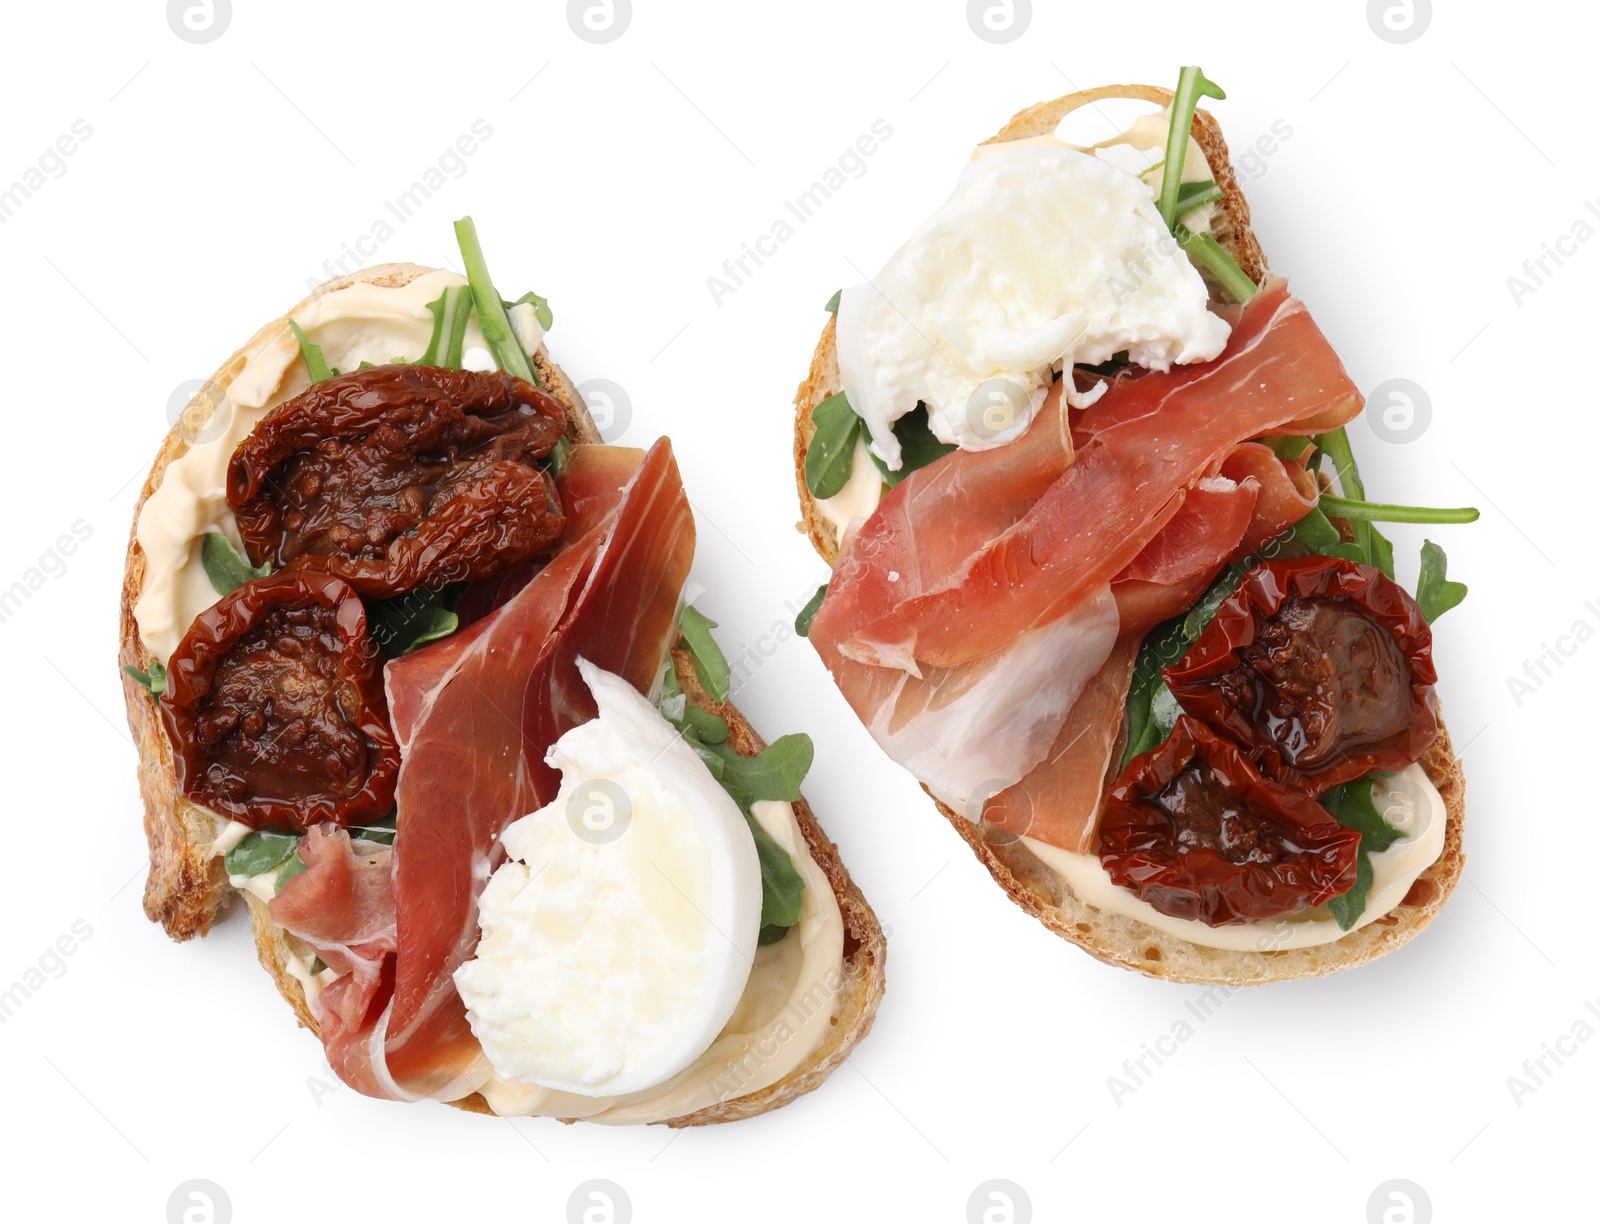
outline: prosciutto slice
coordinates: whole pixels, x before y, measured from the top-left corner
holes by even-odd
[[[954,666],[996,651],[1024,628],[1042,624],[1091,597],[1129,564],[1180,509],[1184,492],[1214,469],[1237,444],[1262,435],[1332,428],[1358,413],[1362,398],[1304,307],[1279,279],[1264,286],[1241,312],[1224,353],[1213,362],[1116,382],[1089,412],[1101,414],[1082,452],[1018,521],[939,573],[920,575],[919,591],[897,597],[881,592],[885,575],[916,554],[896,515],[874,515],[855,536],[841,572],[847,580],[826,601],[818,619],[838,600],[829,621],[846,627],[838,646],[847,657],[878,663]],[[884,500],[915,499],[916,472]],[[974,455],[956,451],[937,466],[967,467]]]
[[[346,1031],[360,1028],[380,987],[386,960],[396,947],[397,929],[389,847],[371,847],[358,856],[347,831],[328,824],[312,827],[297,850],[307,869],[291,879],[267,905],[273,921],[313,949],[340,977],[324,990],[318,1002],[333,1024]]]
[[[1149,629],[1192,604],[1224,564],[1283,530],[1315,506],[1316,490],[1304,470],[1250,439],[1333,428],[1359,412],[1361,397],[1303,306],[1280,280],[1267,283],[1248,305],[1232,312],[1233,336],[1217,361],[1116,380],[1092,408],[1068,414],[1056,386],[1023,439],[997,451],[953,453],[902,481],[849,542],[809,636],[852,707],[887,750],[953,808],[982,796],[984,818],[1074,850],[1086,846],[1120,735],[1121,715],[1140,642]],[[1116,609],[1115,631],[1065,633],[1063,627],[1092,625],[1111,599]],[[969,707],[950,718],[951,676]]]
[[[476,898],[502,854],[498,838],[507,824],[555,797],[559,781],[543,763],[544,753],[561,733],[594,714],[574,663],[579,653],[648,691],[671,645],[679,594],[694,551],[694,524],[669,445],[664,439],[647,452],[600,446],[575,447],[560,485],[570,521],[564,548],[538,574],[464,631],[387,665],[386,680],[392,721],[402,753],[393,875],[397,936],[391,974],[359,1029],[322,1019],[329,1062],[348,1084],[372,1096],[452,1100],[473,1092],[481,1078],[481,1054],[450,976],[471,954],[477,939]]]

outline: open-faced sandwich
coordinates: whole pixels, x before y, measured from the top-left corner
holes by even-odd
[[[804,734],[765,744],[728,701],[729,671],[706,617],[680,599],[696,547],[693,517],[667,440],[642,450],[604,444],[580,397],[544,349],[549,307],[534,294],[506,303],[492,284],[470,219],[456,225],[467,275],[394,263],[329,282],[234,354],[194,400],[159,452],[138,504],[123,589],[120,649],[152,858],[144,909],[178,941],[204,933],[236,894],[246,899],[261,961],[344,1083],[375,1097],[442,1100],[482,1112],[695,1126],[769,1111],[817,1086],[868,1031],[883,989],[884,939],[876,920],[798,790],[813,753]]]
[[[1364,401],[1304,305],[1268,270],[1217,123],[1195,103],[1223,93],[1191,67],[1175,90],[1110,86],[1028,108],[973,154],[950,196],[869,282],[840,291],[796,403],[795,461],[805,530],[834,573],[799,619],[841,691],[883,750],[917,777],[1009,895],[1049,927],[1103,960],[1176,981],[1235,983],[1281,980],[1345,969],[1395,948],[1429,924],[1462,872],[1463,779],[1438,716],[1430,622],[1466,594],[1429,541],[1414,596],[1395,582],[1393,549],[1377,522],[1465,523],[1477,513],[1369,503],[1345,431]]]

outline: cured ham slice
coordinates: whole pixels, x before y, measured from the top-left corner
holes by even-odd
[[[928,669],[916,677],[892,667],[865,667],[845,660],[845,668],[860,668],[866,685],[879,687],[867,697],[875,713],[867,727],[884,751],[909,770],[945,803],[964,811],[1028,771],[1045,757],[1055,732],[1118,639],[1117,603],[1107,588],[1098,597],[1045,626],[1023,635],[994,655],[950,669]]]
[[[346,830],[327,824],[312,827],[297,850],[307,869],[292,878],[267,906],[273,921],[313,949],[326,965],[341,975],[321,996],[320,1004],[344,1031],[360,1028],[379,989],[385,962],[396,947],[397,926],[389,847],[371,846],[358,855]]]
[[[1270,448],[1259,443],[1250,442],[1239,445],[1222,461],[1220,474],[1241,484],[1255,483],[1258,491],[1251,520],[1234,554],[1234,560],[1250,553],[1303,518],[1316,506],[1318,498],[1316,479],[1302,463],[1280,459]]]
[[[897,515],[875,515],[858,531],[840,572],[846,579],[819,612],[840,627],[839,648],[847,657],[871,662],[952,667],[998,650],[1022,628],[1042,624],[1090,597],[1129,564],[1180,508],[1182,494],[1240,443],[1265,434],[1331,427],[1352,418],[1362,405],[1359,393],[1304,307],[1279,279],[1265,285],[1242,311],[1224,352],[1216,361],[1116,382],[1087,414],[1097,414],[1087,442],[1070,465],[1021,519],[955,565],[921,577],[920,590],[907,596],[882,595],[883,578],[917,554]],[[916,474],[891,491],[884,504],[914,498]],[[966,451],[934,465],[965,468]]]
[[[679,594],[694,551],[693,521],[669,445],[663,439],[648,452],[597,446],[575,447],[561,483],[570,523],[563,552],[469,629],[389,664],[385,673],[391,716],[402,753],[393,877],[398,942],[382,1014],[355,1031],[322,1019],[329,1062],[347,1083],[372,1096],[454,1100],[476,1089],[481,1075],[481,1054],[450,976],[471,954],[478,936],[476,897],[502,854],[498,839],[507,824],[554,798],[558,785],[542,758],[559,734],[593,714],[574,663],[579,653],[648,692],[671,645]]]
[[[1045,758],[1014,785],[988,798],[980,814],[988,822],[1075,852],[1087,853],[1091,847],[1103,793],[1123,749],[1122,718],[1140,647],[1147,632],[1156,625],[1185,611],[1201,596],[1214,577],[1221,559],[1213,559],[1206,567],[1173,586],[1127,579],[1112,584],[1122,631],[1105,662],[1085,686]]]
[[[954,452],[902,481],[850,541],[809,635],[850,704],[886,749],[952,807],[981,792],[962,788],[982,777],[985,818],[1075,850],[1087,844],[1120,732],[1121,716],[1139,643],[1150,628],[1192,604],[1226,562],[1283,530],[1314,507],[1316,490],[1304,470],[1250,439],[1332,428],[1360,411],[1361,397],[1303,306],[1274,280],[1234,314],[1229,346],[1215,362],[1115,380],[1093,408],[1068,414],[1056,386],[1022,440],[990,452]],[[1050,630],[1089,622],[1110,596],[1118,609],[1115,635]],[[951,678],[966,707],[950,702]],[[974,734],[1000,725],[1003,736]]]

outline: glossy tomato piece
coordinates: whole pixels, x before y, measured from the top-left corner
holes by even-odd
[[[1130,762],[1109,792],[1099,830],[1101,862],[1116,884],[1131,891],[1163,914],[1216,927],[1271,919],[1312,907],[1347,891],[1355,881],[1360,834],[1343,826],[1313,798],[1263,778],[1234,746],[1214,735],[1203,723],[1184,715],[1164,743]]]
[[[171,744],[179,790],[198,804],[257,829],[304,831],[321,822],[347,826],[383,817],[393,809],[400,754],[389,724],[379,653],[368,636],[363,603],[349,584],[331,575],[304,569],[276,574],[245,583],[198,617],[168,662],[167,686],[159,705]]]
[[[536,556],[561,535],[566,521],[555,486],[538,464],[565,432],[565,411],[549,394],[509,374],[407,365],[374,366],[320,382],[268,413],[233,454],[228,471],[228,498],[252,563],[270,562],[275,569],[311,567],[341,576],[364,595],[383,597],[485,577]]]
[[[1240,746],[1262,774],[1312,795],[1380,770],[1398,770],[1416,761],[1436,738],[1438,726],[1431,630],[1413,598],[1376,568],[1336,558],[1315,556],[1267,562],[1247,572],[1237,592],[1223,603],[1210,625],[1179,662],[1164,670],[1166,682],[1182,708]]]

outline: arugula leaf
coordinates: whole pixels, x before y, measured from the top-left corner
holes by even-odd
[[[371,634],[386,659],[398,658],[430,643],[451,635],[459,628],[459,617],[447,604],[448,594],[443,590],[435,592],[414,591],[394,598],[368,601],[367,608]]]
[[[554,444],[547,457],[547,462],[552,476],[559,477],[565,470],[571,453],[572,445],[566,437],[562,435]]]
[[[300,856],[297,848],[295,853],[288,858],[277,875],[274,886],[274,895],[281,892],[290,880],[308,869],[308,865]]]
[[[869,450],[869,454],[889,488],[894,487],[912,473],[931,464],[955,449],[954,445],[940,442],[930,429],[926,405],[919,401],[915,409],[895,422],[893,432],[901,447],[902,466],[896,470],[890,470],[880,458]]]
[[[1342,536],[1320,508],[1315,507],[1292,527],[1293,535],[1312,552],[1326,554],[1343,543]]]
[[[1120,769],[1135,757],[1153,748],[1166,738],[1151,711],[1159,691],[1167,689],[1161,674],[1162,668],[1179,661],[1191,640],[1185,636],[1183,621],[1175,618],[1164,623],[1147,635],[1140,647],[1125,708],[1128,727],[1127,742]]]
[[[807,487],[814,497],[826,499],[837,495],[844,487],[852,474],[856,439],[862,426],[861,418],[853,411],[844,393],[840,392],[820,402],[812,411],[814,433],[806,452],[804,467]]]
[[[165,665],[160,660],[152,660],[148,671],[142,670],[132,665],[125,665],[120,669],[142,687],[148,696],[157,701],[164,692],[166,687],[167,673]]]
[[[828,301],[825,308],[828,312],[836,316],[838,312],[842,289],[836,291]]]
[[[349,829],[352,838],[360,838],[367,841],[390,846],[394,844],[396,833],[396,815],[392,813],[390,815],[375,821],[371,825]]]
[[[455,222],[455,231],[470,287],[472,291],[479,325],[500,369],[537,386],[543,385],[522,349],[508,318],[503,300],[494,287],[474,224],[469,216]]]
[[[252,831],[224,855],[224,868],[229,875],[255,876],[279,869],[296,851],[300,840],[297,835]]]
[[[801,784],[813,761],[814,748],[810,737],[802,732],[782,736],[755,757],[742,757],[726,743],[711,746],[712,751],[722,758],[725,768],[723,777],[756,800],[793,801],[799,798]]]
[[[425,306],[434,317],[433,328],[428,347],[418,361],[419,365],[461,368],[464,336],[472,311],[472,299],[470,286],[461,285],[446,288],[440,297]]]
[[[1169,230],[1175,227],[1179,218],[1178,204],[1181,187],[1182,171],[1185,165],[1195,112],[1200,98],[1204,96],[1225,101],[1226,93],[1206,77],[1199,66],[1186,66],[1181,69],[1180,79],[1171,104],[1171,116],[1164,163],[1167,168],[1163,175],[1162,189],[1158,203],[1160,212]]]
[[[251,567],[246,558],[241,555],[226,535],[218,530],[206,534],[202,542],[202,561],[203,567],[215,591],[220,595],[227,595],[247,581],[268,575],[271,571],[271,563],[265,562],[259,567]]]
[[[730,670],[727,660],[709,631],[718,626],[691,605],[686,605],[681,613],[679,627],[682,641],[692,656],[696,675],[701,685],[714,701],[723,702],[728,699],[730,688]]]
[[[509,315],[511,308],[518,305],[529,304],[535,308],[536,318],[542,330],[549,331],[553,324],[553,315],[547,299],[533,292],[529,291],[515,301],[503,303]]]
[[[715,713],[687,703],[669,659],[663,680],[663,697],[658,707],[739,807],[755,840],[763,883],[763,903],[759,941],[763,946],[777,941],[799,920],[805,883],[787,852],[765,830],[749,811],[756,799],[792,800],[799,798],[799,787],[812,761],[813,749],[808,735],[792,735],[783,737],[754,758],[741,757],[728,743],[728,724]]]
[[[1260,560],[1250,556],[1227,567],[1186,614],[1163,623],[1145,637],[1138,654],[1125,708],[1129,735],[1120,767],[1165,741],[1182,710],[1162,677],[1162,668],[1177,662],[1209,625],[1222,603],[1236,591],[1246,573]]]
[[[1193,209],[1223,198],[1223,190],[1212,180],[1184,183],[1180,182],[1175,209],[1175,216],[1180,218]]]
[[[754,839],[760,864],[762,883],[761,927],[757,942],[763,946],[777,942],[800,920],[805,883],[789,855],[747,810],[744,815]]]
[[[1404,835],[1389,823],[1379,811],[1372,797],[1375,774],[1334,788],[1321,797],[1320,802],[1343,826],[1361,832],[1356,880],[1347,892],[1328,901],[1329,908],[1342,930],[1349,931],[1365,910],[1373,877],[1370,855],[1385,850]]]
[[[337,375],[339,371],[329,368],[319,346],[311,342],[297,323],[291,319],[289,325],[295,337],[312,383],[324,381]]]
[[[828,592],[828,583],[823,583],[817,590],[811,598],[796,616],[795,627],[797,635],[804,637],[808,636],[810,626],[816,614],[822,605]]]
[[[1421,567],[1417,590],[1417,602],[1425,618],[1431,623],[1444,613],[1462,602],[1468,592],[1467,584],[1448,580],[1446,576],[1447,560],[1444,550],[1430,540],[1425,540],[1421,552]]]
[[[725,743],[730,735],[727,722],[716,714],[700,707],[686,705],[683,714],[683,720],[688,730],[692,732],[702,744],[709,746]]]
[[[1391,580],[1395,579],[1393,545],[1377,528],[1375,524],[1367,523],[1367,529],[1370,563],[1374,565]]]

